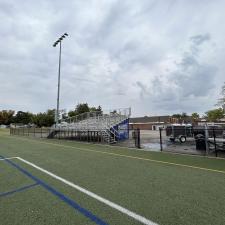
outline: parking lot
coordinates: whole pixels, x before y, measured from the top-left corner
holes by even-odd
[[[185,143],[181,143],[178,139],[174,141],[175,142],[170,141],[170,138],[166,136],[166,134],[165,130],[162,130],[162,150],[165,151],[177,153],[189,154],[198,155],[206,155],[206,151],[204,150],[197,150],[196,147],[196,141],[194,137],[187,137],[186,141]],[[141,130],[140,132],[141,148],[145,150],[157,151],[161,151],[160,144],[160,133],[159,131],[145,130]],[[218,156],[223,157],[225,157],[225,153],[224,152],[220,152],[219,151]],[[215,156],[215,155],[214,151],[210,151],[209,154],[211,156]]]

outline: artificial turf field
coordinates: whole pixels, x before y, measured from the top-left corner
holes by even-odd
[[[80,225],[99,224],[103,225],[110,224],[118,225],[143,224],[176,225],[225,225],[225,160],[212,158],[188,156],[165,153],[149,152],[109,146],[59,140],[36,139],[16,136],[11,136],[6,132],[0,129],[0,225],[7,225],[66,225],[73,224]]]

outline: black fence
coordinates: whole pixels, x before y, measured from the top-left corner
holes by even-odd
[[[80,141],[93,142],[101,142],[103,141],[103,137],[101,132],[99,131],[88,131],[90,130],[79,131],[71,129],[58,129],[38,128],[11,128],[10,131],[10,135],[14,135],[27,136],[39,138],[46,138],[53,139],[51,138],[61,139],[76,140]]]
[[[39,138],[60,139],[71,140],[89,142],[108,143],[123,146],[135,148],[141,148],[140,129],[132,130],[130,131],[128,139],[122,141],[118,141],[116,136],[114,140],[113,133],[111,133],[111,137],[104,136],[104,132],[98,131],[93,131],[85,130],[79,131],[71,129],[67,129],[41,128],[11,128],[10,130],[10,134],[13,135],[26,136]]]
[[[137,129],[129,131],[129,138],[125,140],[116,142],[111,142],[115,145],[134,148],[142,149],[148,151],[159,151],[170,152],[186,154],[214,156],[225,157],[225,129],[219,128],[191,127],[184,127],[181,126],[177,127],[167,127],[166,129],[152,130],[143,130]],[[16,135],[29,136],[39,138],[52,138],[72,140],[82,141],[87,142],[110,143],[110,140],[108,142],[100,131],[87,131],[89,130],[80,131],[69,129],[59,129],[37,128],[10,128],[10,135]]]
[[[204,155],[218,156],[225,157],[225,129],[221,128],[216,128],[194,127],[185,127],[179,126],[181,127],[169,127],[165,129],[159,129],[159,131],[143,131],[142,129],[140,136],[141,148],[147,149],[155,151],[165,151],[177,153],[191,154]]]

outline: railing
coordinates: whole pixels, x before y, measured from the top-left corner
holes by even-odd
[[[87,112],[71,117],[65,119],[61,119],[60,122],[61,123],[65,122],[68,123],[76,123],[81,121],[86,120],[90,118],[97,118],[97,119],[101,118],[105,116],[106,118],[108,117],[113,118],[114,114],[117,118],[120,116],[129,118],[131,114],[131,108],[119,108],[121,109],[107,110],[99,111]]]
[[[81,130],[88,131],[86,130],[98,131],[103,132],[107,134],[109,139],[113,136],[114,140],[118,137],[119,137],[119,133],[114,127],[126,119],[130,117],[131,113],[131,108],[120,108],[122,109],[110,110],[106,111],[106,110],[102,111],[88,112],[72,117],[59,121],[61,122],[58,127],[58,128],[63,129],[74,129],[78,131]]]

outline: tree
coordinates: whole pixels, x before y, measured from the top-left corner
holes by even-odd
[[[76,112],[71,110],[71,111],[68,112],[68,116],[71,117],[76,116]]]
[[[78,104],[76,107],[75,111],[77,115],[87,112],[91,111],[90,110],[89,107],[87,103],[82,103],[84,104]]]
[[[172,117],[180,119],[188,117],[190,117],[186,114],[188,113],[183,112],[180,114],[173,114]]]
[[[32,113],[28,112],[18,111],[14,117],[13,120],[15,123],[19,123],[26,124],[32,123],[32,120],[34,115]]]
[[[183,112],[182,111],[181,118],[184,119],[188,117],[187,113]]]
[[[216,109],[210,110],[205,113],[206,114],[206,118],[211,122],[217,121],[218,120],[224,117],[224,109],[220,108]]]
[[[102,107],[100,105],[98,106],[96,111],[97,111],[99,115],[102,115],[103,114]]]
[[[181,119],[182,115],[180,114],[173,114],[172,117],[179,119]]]
[[[172,117],[178,119],[179,124],[180,123],[184,123],[182,122],[186,123],[191,121],[187,121],[189,116],[186,114],[188,113],[182,112],[182,114],[173,114]]]
[[[75,116],[83,113],[88,112],[90,111],[89,107],[87,103],[78,103],[80,104],[76,104],[78,105],[76,106],[74,111],[69,111],[68,113],[69,117]]]
[[[13,110],[3,110],[1,111],[0,112],[0,124],[9,125],[11,122],[12,124],[14,112]]]
[[[217,104],[215,105],[220,106],[222,106],[225,111],[225,81],[224,83],[221,89],[222,89],[220,95],[221,93],[221,98],[219,98]]]
[[[54,123],[55,113],[55,109],[51,110],[50,108],[49,110],[46,111],[48,112],[43,113],[39,113],[33,116],[33,123],[39,127],[51,127]]]
[[[68,116],[71,117],[87,112],[99,112],[99,114],[102,114],[102,109],[100,105],[96,108],[97,107],[89,107],[87,103],[79,103],[75,108],[75,110],[72,110],[68,112]]]
[[[91,112],[96,112],[98,116],[99,115],[102,115],[102,109],[100,105],[96,108],[97,107],[90,107],[89,110]]]
[[[196,112],[194,112],[194,114],[193,112],[191,116],[193,121],[197,121],[200,117],[200,115]]]

